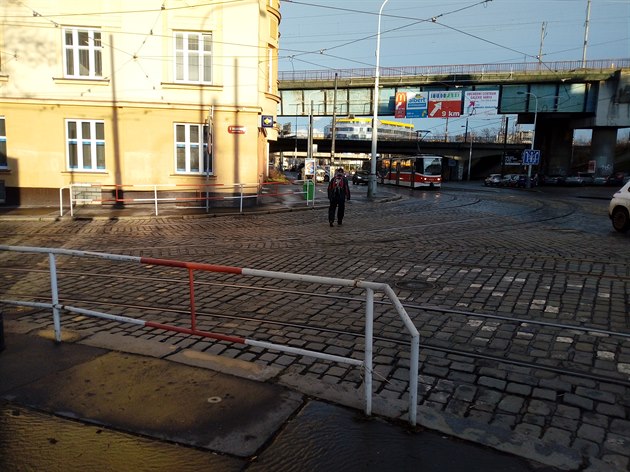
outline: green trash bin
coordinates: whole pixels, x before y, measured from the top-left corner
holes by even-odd
[[[306,180],[303,185],[303,192],[305,192],[306,200],[310,201],[314,200],[315,185],[313,181],[311,180]]]

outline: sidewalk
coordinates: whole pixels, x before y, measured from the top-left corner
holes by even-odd
[[[377,418],[366,418],[361,412],[314,399],[277,383],[269,372],[244,362],[212,356],[169,360],[159,344],[134,340],[133,346],[106,336],[109,348],[99,347],[105,339],[96,335],[82,340],[67,331],[61,344],[51,341],[51,332],[28,332],[29,328],[5,319],[6,349],[0,353],[0,428],[5,434],[0,435],[0,470],[94,470],[105,471],[134,470],[301,471],[340,470],[344,471],[421,470],[425,472],[551,471],[556,469],[535,467],[525,460],[475,445]]]
[[[173,218],[183,218],[181,219],[212,217],[229,215],[233,216],[281,212],[302,211],[328,207],[328,202],[325,184],[317,184],[314,201],[310,200],[307,204],[304,194],[264,195],[258,198],[258,202],[254,205],[248,200],[241,213],[237,200],[232,206],[227,207],[213,206],[208,209],[201,207],[180,206],[173,203],[159,203],[156,216],[156,209],[154,203],[131,203],[118,208],[111,204],[76,205],[72,215],[67,200],[62,215],[59,206],[37,207],[26,206],[12,207],[0,205],[0,219],[15,220],[29,220],[52,221],[63,219],[102,219]],[[367,186],[351,186],[352,195],[351,204],[365,204],[371,201],[382,202],[398,199],[401,197],[386,188],[379,187],[378,195],[372,199],[367,199]]]

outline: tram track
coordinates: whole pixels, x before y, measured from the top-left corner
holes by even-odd
[[[461,349],[437,344],[421,337],[421,348],[426,356],[432,356],[431,351],[452,355],[469,357],[479,361],[487,361],[508,365],[549,372],[618,385],[630,388],[630,382],[622,378],[602,375],[568,368],[560,365],[554,366],[514,359],[508,356],[484,352],[480,349],[472,350]],[[317,331],[319,336],[351,336],[357,339],[364,339],[364,332],[343,330],[329,327],[277,320],[240,315],[233,315],[212,311],[198,311],[196,315],[199,322],[204,319],[219,319],[229,322],[230,327],[235,324],[254,323],[271,327],[286,329]],[[426,310],[434,313],[462,315],[466,317],[499,320],[520,325],[538,325],[563,331],[580,331],[608,336],[617,336],[623,339],[630,339],[630,333],[618,333],[596,328],[528,320],[505,316],[475,313],[432,306],[421,306],[409,304],[402,304],[407,311]],[[96,301],[77,298],[60,298],[60,303],[66,305],[80,306],[84,304],[94,307],[106,307],[116,310],[132,310],[144,313],[158,312],[181,316],[189,315],[188,311],[171,307],[157,307],[149,305]],[[407,346],[409,341],[394,337],[381,335],[374,333],[374,343],[382,342],[390,345]],[[358,298],[334,295],[319,295],[328,298],[332,298],[346,302],[362,300]],[[45,297],[33,297],[38,301],[50,304],[50,299]],[[30,317],[37,314],[31,311],[22,317]],[[389,302],[375,301],[378,305],[389,305]],[[286,292],[288,290],[271,289],[259,289]]]

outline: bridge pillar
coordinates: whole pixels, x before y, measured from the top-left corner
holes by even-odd
[[[611,175],[614,170],[615,153],[617,140],[617,128],[607,127],[597,127],[592,129],[591,152],[591,159],[596,161],[596,175],[601,176]]]
[[[573,139],[573,129],[568,120],[540,120],[536,131],[534,147],[541,150],[541,162],[540,171],[544,174],[558,174],[565,175],[571,166]]]

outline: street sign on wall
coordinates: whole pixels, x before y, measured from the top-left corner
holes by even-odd
[[[429,92],[428,115],[429,118],[452,118],[461,116],[462,104],[462,91],[436,91],[432,92]]]

